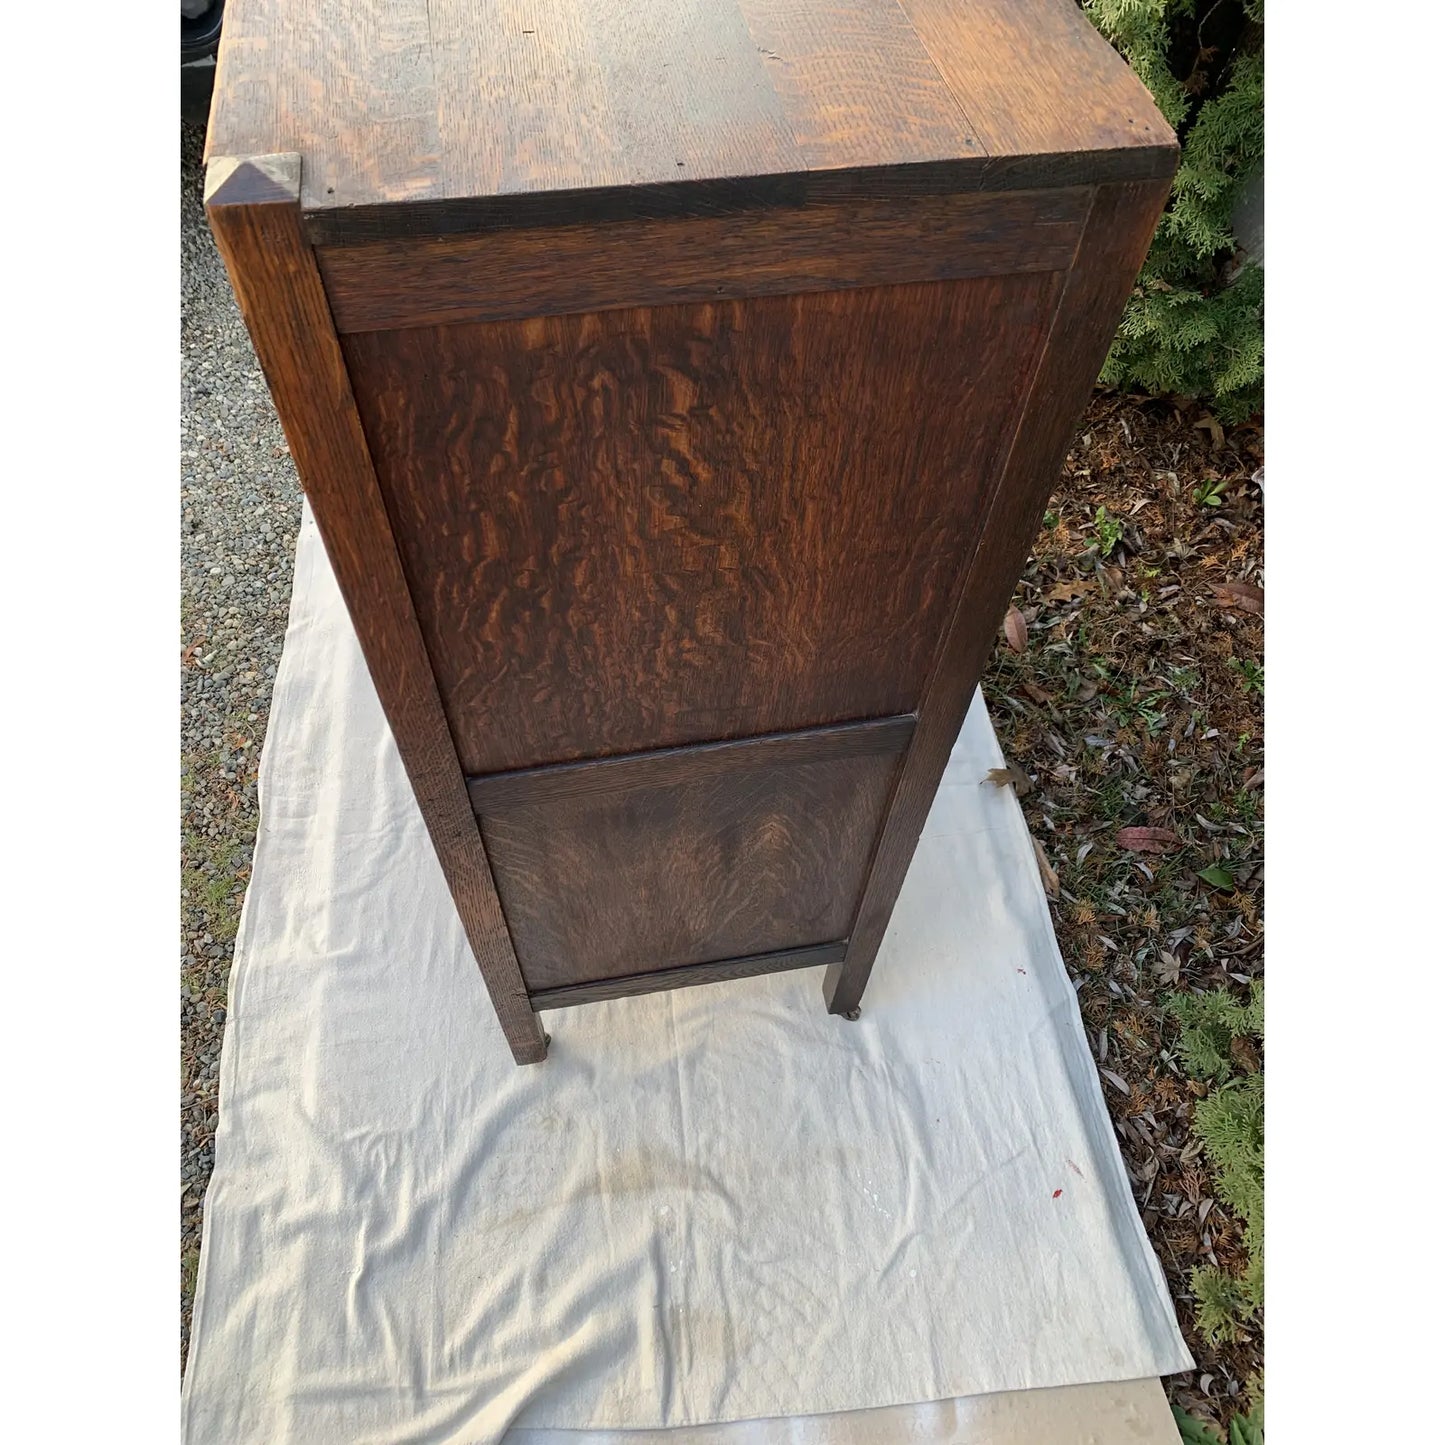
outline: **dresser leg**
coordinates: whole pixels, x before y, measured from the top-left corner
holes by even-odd
[[[855,1023],[859,1018],[861,998],[866,988],[874,956],[863,956],[861,949],[857,954],[850,950],[842,963],[830,965],[825,971],[823,983],[823,995],[828,1012]]]
[[[532,1012],[530,1016],[531,1028],[526,1017],[515,1022],[504,1021],[505,1035],[516,1064],[520,1065],[540,1063],[546,1060],[551,1037],[542,1027],[540,1016]]]

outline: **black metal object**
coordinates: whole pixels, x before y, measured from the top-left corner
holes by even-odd
[[[196,8],[192,5],[183,5],[181,15],[181,64],[216,56],[223,24],[224,0],[211,0],[210,4],[197,15],[187,15],[186,10]]]

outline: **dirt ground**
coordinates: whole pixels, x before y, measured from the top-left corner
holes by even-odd
[[[1226,987],[1244,1000],[1263,969],[1263,446],[1258,426],[1223,429],[1196,406],[1099,394],[1088,411],[983,682],[989,708],[1039,851],[1063,956],[1074,980],[1114,1125],[1150,1239],[1163,1265],[1198,1371],[1166,1382],[1174,1404],[1217,1422],[1228,1418],[1262,1368],[1262,1322],[1248,1321],[1234,1342],[1211,1344],[1200,1335],[1189,1280],[1192,1267],[1214,1263],[1233,1273],[1245,1264],[1241,1225],[1213,1195],[1214,1180],[1189,1126],[1204,1086],[1189,1077],[1177,1057],[1177,1031],[1163,1004],[1172,992]],[[1261,1051],[1246,1048],[1241,1068],[1262,1069]]]

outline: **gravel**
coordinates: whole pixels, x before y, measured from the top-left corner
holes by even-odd
[[[204,1192],[210,1179],[218,1104],[218,1076],[231,956],[257,827],[257,767],[287,618],[300,500],[298,481],[261,373],[204,217],[202,205],[201,127],[181,128],[181,546],[182,822],[180,1171],[181,1177],[182,1359],[187,1349]]]

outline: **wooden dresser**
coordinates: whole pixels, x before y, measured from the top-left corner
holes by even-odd
[[[545,1058],[541,1009],[791,968],[821,967],[827,1009],[853,1019],[931,801],[1065,453],[1167,195],[1177,145],[1140,82],[1066,0],[228,0],[208,146],[209,215],[380,697],[482,975],[517,1061]]]

